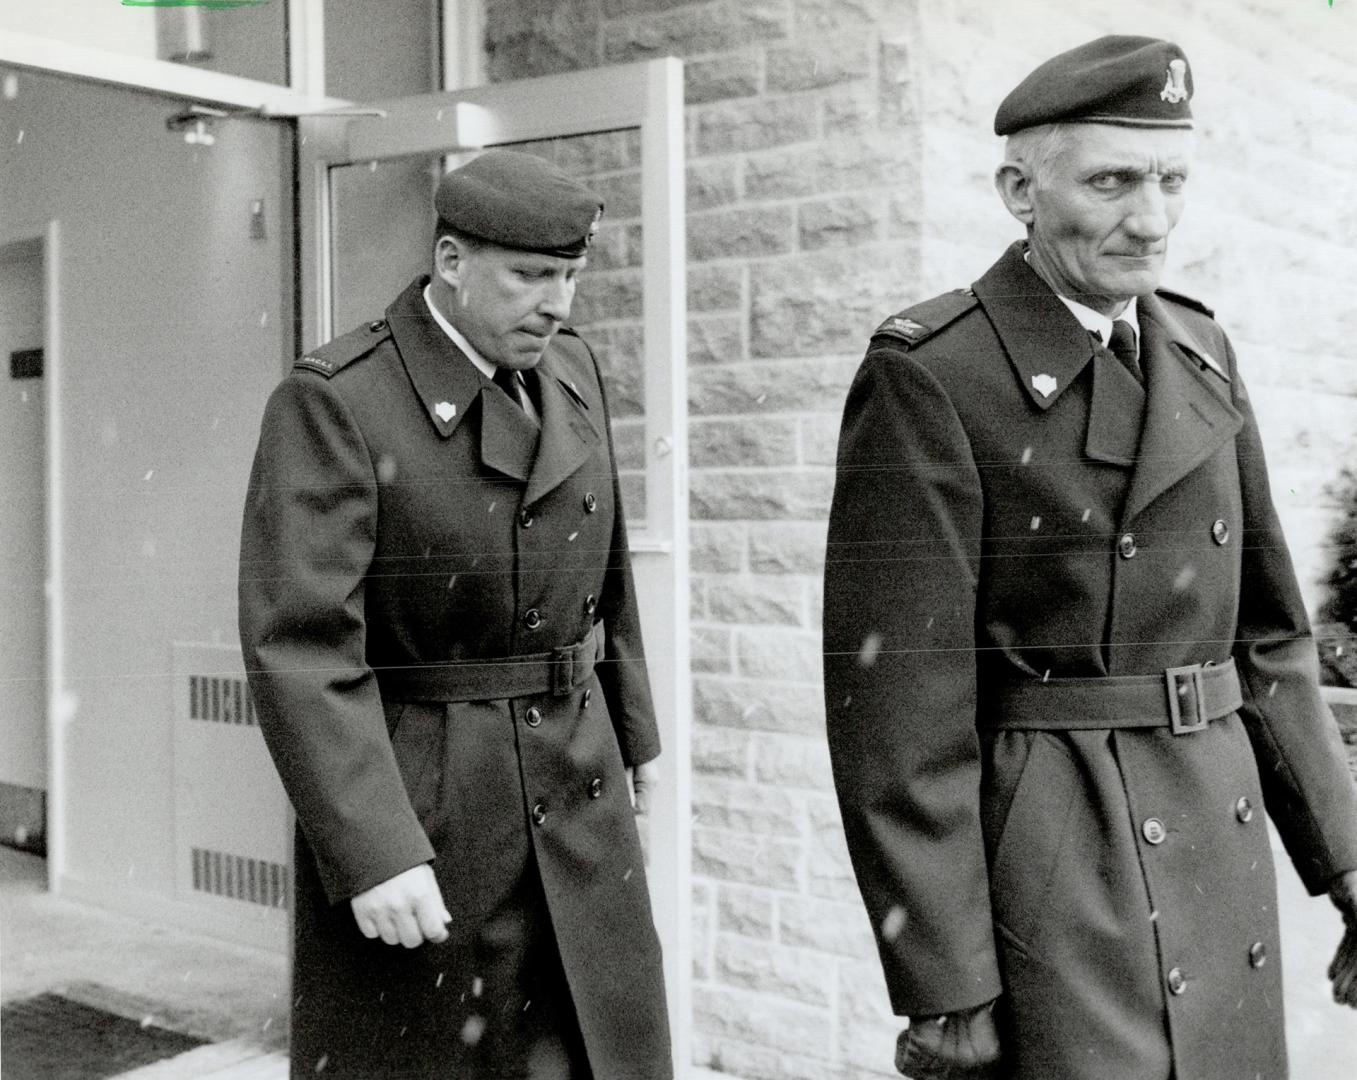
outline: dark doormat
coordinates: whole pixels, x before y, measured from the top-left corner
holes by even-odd
[[[54,993],[44,993],[34,997],[5,1004],[0,1010],[0,1071],[7,1080],[99,1080],[182,1053],[203,1044],[203,1040],[88,1006]]]

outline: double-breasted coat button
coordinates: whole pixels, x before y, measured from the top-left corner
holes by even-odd
[[[1267,956],[1267,952],[1265,944],[1261,942],[1256,942],[1250,946],[1248,954],[1250,966],[1256,969],[1262,967],[1266,962]]]
[[[597,605],[597,601],[595,595],[591,593],[587,595],[584,604],[584,610],[586,614],[591,615],[595,612]]]
[[[583,694],[581,702],[583,708],[588,708],[590,705],[592,697],[592,688],[586,688]]]
[[[1167,975],[1167,985],[1170,993],[1176,996],[1184,993],[1187,988],[1187,981],[1181,969],[1175,967],[1170,970]]]
[[[1248,823],[1253,818],[1253,807],[1250,799],[1245,796],[1238,799],[1235,805],[1235,813],[1239,822],[1244,823]]]
[[[525,715],[525,721],[529,727],[536,728],[542,723],[542,715],[540,711],[537,707],[533,706],[528,708]]]
[[[591,799],[596,799],[601,796],[603,789],[603,782],[601,778],[595,777],[590,782],[588,789],[588,794]]]
[[[532,808],[532,818],[535,824],[540,826],[545,823],[547,815],[545,803],[539,802]]]
[[[1124,559],[1131,559],[1137,554],[1137,546],[1135,540],[1134,535],[1130,533],[1126,533],[1119,538],[1118,545],[1118,553]]]
[[[1230,531],[1226,522],[1222,519],[1218,519],[1211,525],[1211,532],[1213,539],[1217,545],[1224,545],[1228,542],[1230,535]]]
[[[386,324],[385,320],[375,320],[370,323],[368,328],[371,333],[378,333],[386,328]]]
[[[1142,833],[1146,841],[1152,845],[1160,845],[1166,838],[1166,830],[1161,820],[1152,816],[1142,823]]]
[[[597,508],[597,499],[594,493],[588,491],[583,498],[583,504],[586,512],[591,514],[595,512]]]
[[[534,608],[530,608],[525,613],[523,617],[523,622],[526,628],[530,630],[536,630],[542,625],[543,619],[538,609]]]
[[[534,519],[531,513],[525,508],[519,512],[519,523],[522,528],[526,529],[531,527],[534,523]]]

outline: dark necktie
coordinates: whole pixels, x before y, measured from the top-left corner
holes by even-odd
[[[517,374],[514,370],[506,367],[497,367],[493,376],[493,381],[499,386],[515,405],[522,409],[523,403],[519,393]]]
[[[1138,361],[1135,334],[1127,321],[1119,319],[1114,321],[1109,346],[1110,350],[1122,364],[1137,380],[1143,384],[1143,375]]]

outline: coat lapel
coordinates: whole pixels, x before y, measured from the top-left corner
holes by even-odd
[[[1047,411],[1073,382],[1094,355],[1090,336],[1046,284],[1024,261],[1025,242],[1012,245],[973,288],[1002,343],[1020,383],[1037,408]]]
[[[1141,359],[1148,387],[1145,416],[1139,450],[1122,519],[1128,524],[1155,499],[1202,464],[1237,434],[1243,425],[1242,417],[1229,401],[1226,381],[1214,373],[1203,373],[1198,357],[1210,357],[1197,340],[1153,295],[1140,298]]]
[[[553,342],[540,361],[537,369],[541,409],[541,435],[524,498],[525,505],[536,502],[562,483],[592,456],[603,437],[591,413],[598,412],[601,420],[601,409],[591,409],[586,399],[572,379],[559,344]]]
[[[422,293],[429,278],[421,277],[405,289],[387,309],[386,318],[408,376],[430,422],[442,437],[449,438],[462,421],[486,381],[432,318]]]

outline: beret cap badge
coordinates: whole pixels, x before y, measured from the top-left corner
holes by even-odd
[[[1185,60],[1177,58],[1170,62],[1167,73],[1166,83],[1160,94],[1161,99],[1172,104],[1180,103],[1188,97],[1186,82],[1187,65]]]

